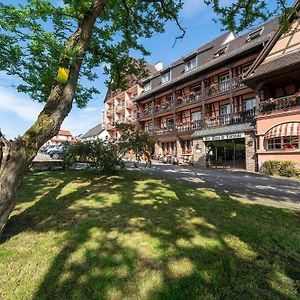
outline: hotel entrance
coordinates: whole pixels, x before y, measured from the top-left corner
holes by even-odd
[[[245,138],[238,138],[234,139],[230,139],[218,140],[206,141],[206,163],[208,167],[233,168],[241,169],[245,169],[246,167],[245,142]]]

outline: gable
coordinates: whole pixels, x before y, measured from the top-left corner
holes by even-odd
[[[295,19],[297,20],[294,20],[289,29],[286,33],[282,34],[270,51],[263,62],[268,62],[286,54],[296,51],[300,49],[300,23],[299,19]]]

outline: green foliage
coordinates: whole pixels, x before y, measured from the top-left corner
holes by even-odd
[[[238,31],[238,32],[248,28],[254,24],[259,23],[257,22],[265,21],[277,15],[282,15],[281,20],[284,27],[289,23],[287,22],[289,15],[293,12],[295,12],[295,8],[288,7],[288,0],[274,0],[271,6],[269,0],[238,0],[230,1],[229,5],[227,1],[213,0],[204,0],[205,4],[206,4],[212,7],[215,13],[219,17],[218,21],[220,21],[222,25],[224,30]]]
[[[71,145],[68,148],[66,154],[64,158],[65,163],[70,166],[77,162],[87,163],[89,167],[99,170],[103,173],[107,175],[115,174],[117,166],[123,167],[122,157],[120,157],[117,144],[112,142],[105,141],[99,140],[89,141]]]
[[[10,75],[15,75],[22,80],[16,88],[21,92],[27,93],[33,99],[41,102],[46,101],[53,86],[56,73],[59,66],[69,68],[78,54],[78,50],[76,46],[70,49],[65,46],[69,37],[80,28],[82,21],[89,18],[93,11],[93,7],[98,1],[87,0],[83,1],[73,0],[64,0],[64,6],[58,6],[58,1],[40,0],[29,0],[21,2],[25,4],[6,4],[0,1],[0,69]],[[129,53],[134,50],[141,57],[149,54],[140,41],[144,38],[150,38],[154,32],[164,32],[165,21],[176,18],[182,6],[182,1],[164,1],[164,8],[159,1],[135,1],[127,0],[114,1],[110,0],[106,5],[104,10],[98,15],[79,75],[79,83],[74,99],[79,107],[84,107],[94,94],[100,92],[94,87],[83,85],[83,78],[91,82],[98,78],[99,67],[104,67],[104,73],[108,75],[111,80],[106,83],[113,89],[126,87],[126,76],[131,75],[141,78],[147,76],[144,69],[145,60],[141,59],[132,64]]]
[[[152,146],[153,148],[154,143],[148,134],[137,129],[134,126],[126,124],[119,124],[118,129],[122,131],[120,140],[109,140],[103,141],[99,139],[92,141],[88,141],[68,146],[64,160],[67,165],[70,166],[77,162],[86,163],[92,168],[99,170],[107,175],[116,174],[118,168],[124,168],[124,163],[122,160],[126,154],[131,150],[133,150],[138,160],[142,155],[146,155],[150,161]]]
[[[294,177],[298,175],[298,172],[293,161],[283,160],[269,160],[264,162],[260,169],[261,174],[272,175],[277,175],[287,177]]]

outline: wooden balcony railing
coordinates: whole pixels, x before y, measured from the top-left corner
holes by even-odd
[[[262,115],[263,114],[269,113],[273,111],[284,110],[288,110],[292,108],[298,106],[299,108],[300,104],[300,95],[296,94],[294,95],[288,96],[274,99],[272,98],[266,100],[259,103],[259,111]]]
[[[140,119],[151,116],[153,111],[152,112],[152,108],[148,108],[150,109],[145,109],[144,111],[140,112],[137,113],[137,118]]]
[[[167,111],[171,110],[174,106],[173,102],[169,102],[165,103],[161,105],[155,105],[154,108],[154,114]]]
[[[175,132],[175,127],[171,126],[173,127],[171,127],[156,129],[154,130],[154,134],[157,135],[161,135],[170,134]]]
[[[190,94],[178,97],[177,100],[176,107],[181,106],[201,100],[201,92],[191,92]]]
[[[190,131],[192,130],[201,129],[203,127],[203,123],[202,120],[198,120],[196,121],[184,122],[177,125],[176,128],[178,132]]]
[[[255,117],[255,109],[253,109],[243,112],[237,112],[237,113],[221,115],[207,118],[205,118],[205,122],[204,126],[207,127],[212,127],[228,125],[238,124],[242,123],[253,122]]]

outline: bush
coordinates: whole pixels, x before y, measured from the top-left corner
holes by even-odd
[[[267,175],[277,175],[287,177],[294,177],[298,175],[298,172],[293,161],[283,160],[285,161],[277,160],[269,160],[264,162],[260,169],[260,173]]]

